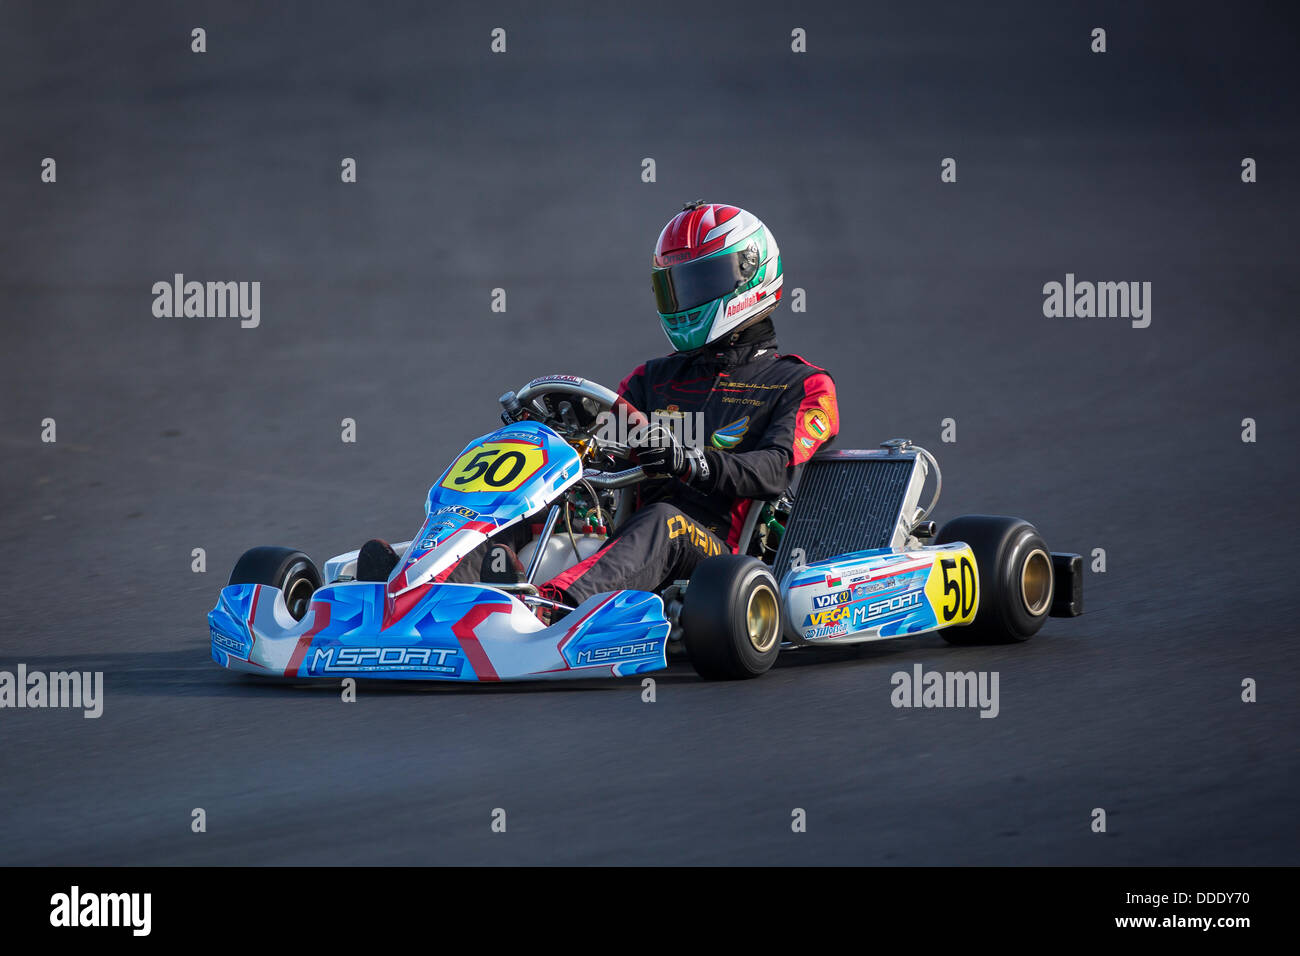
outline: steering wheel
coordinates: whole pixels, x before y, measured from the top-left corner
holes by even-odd
[[[611,389],[578,376],[556,374],[535,378],[515,392],[508,392],[500,399],[506,415],[512,420],[529,417],[542,422],[566,439],[585,448],[595,448],[616,458],[631,462],[631,451],[626,443],[602,435],[612,414],[614,422],[633,428],[649,423],[646,416]],[[638,465],[621,471],[611,472],[589,472],[587,478],[594,487],[621,488],[648,478]]]

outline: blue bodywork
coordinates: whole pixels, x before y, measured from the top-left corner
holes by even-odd
[[[484,681],[630,675],[665,668],[669,626],[659,595],[629,590],[596,595],[549,628],[519,599],[492,586],[442,583],[438,576],[496,532],[542,510],[582,476],[577,453],[546,425],[526,421],[501,428],[469,444],[427,494],[424,524],[387,582],[337,582],[317,589],[302,620],[294,621],[278,588],[263,584],[238,584],[225,587],[209,617],[212,659],[223,666],[247,672],[291,678],[335,678],[350,677]]]

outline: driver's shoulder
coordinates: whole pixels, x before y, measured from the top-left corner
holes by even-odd
[[[811,362],[802,356],[792,353],[785,353],[776,355],[775,360],[786,374],[797,380],[803,380],[822,374],[833,381],[833,375],[826,369]]]

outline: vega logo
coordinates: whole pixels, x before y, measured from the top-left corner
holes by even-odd
[[[850,614],[850,607],[843,605],[833,607],[810,613],[804,626],[823,627],[847,620]]]

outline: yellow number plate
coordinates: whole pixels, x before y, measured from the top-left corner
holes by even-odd
[[[968,547],[952,552],[939,552],[931,568],[926,585],[926,594],[940,626],[965,624],[973,620],[978,609],[979,597],[978,574],[973,554]]]
[[[515,491],[546,465],[546,454],[542,448],[523,442],[500,441],[484,443],[465,452],[451,467],[441,483],[441,487],[464,492],[483,492],[496,493]]]

